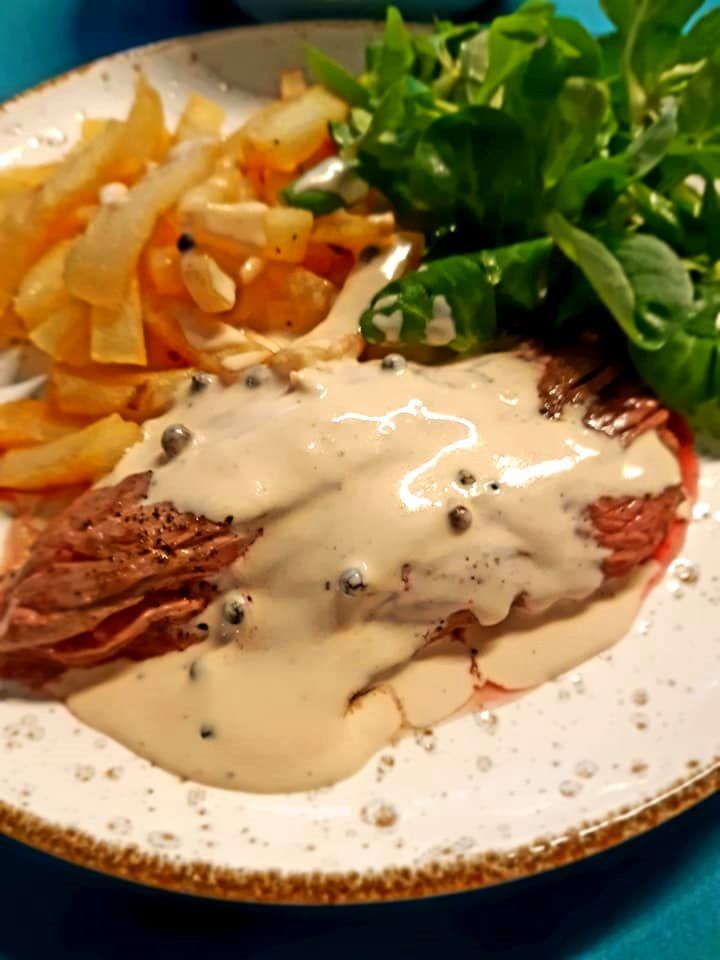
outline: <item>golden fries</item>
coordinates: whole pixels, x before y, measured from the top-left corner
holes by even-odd
[[[262,332],[281,331],[298,335],[306,332],[322,320],[327,314],[336,294],[336,288],[327,280],[303,268],[279,262],[268,262],[254,281],[242,287],[240,299],[233,313],[231,322],[238,326],[245,326]]]
[[[143,311],[137,278],[133,278],[123,304],[117,310],[94,306],[91,313],[91,344],[90,351],[92,360],[98,363],[139,365],[144,366],[147,361],[143,321]]]
[[[45,320],[32,328],[29,334],[30,341],[37,347],[58,361],[62,361],[84,367],[90,360],[90,307],[77,300],[71,301],[60,307]]]
[[[117,412],[127,419],[141,421],[161,414],[169,408],[176,392],[191,375],[189,370],[142,371],[114,370],[108,371],[100,367],[92,367],[82,370],[76,370],[58,364],[52,370],[49,394],[50,400],[54,408],[64,415],[84,415],[90,417],[100,417]]]
[[[70,303],[72,299],[66,288],[64,281],[64,272],[67,255],[74,241],[68,238],[53,247],[33,265],[23,278],[14,301],[14,309],[26,324],[27,328],[31,329],[46,320],[49,315]]]
[[[196,250],[191,250],[181,258],[181,271],[185,285],[194,302],[204,311],[211,314],[225,312],[231,310],[235,304],[236,294],[236,286],[234,280],[224,272],[210,255]]]
[[[209,173],[216,151],[215,145],[199,142],[189,144],[190,149],[184,149],[151,172],[129,191],[123,204],[104,206],[70,252],[66,265],[65,278],[68,289],[75,297],[97,306],[119,309],[123,303],[139,257],[153,230],[158,216],[171,208],[185,191]]]
[[[161,136],[165,136],[160,102],[157,94],[141,76],[138,82],[134,104],[126,123],[110,120],[96,136],[72,150],[68,155],[37,188],[26,190],[6,199],[3,204],[3,215],[0,224],[0,313],[5,309],[25,271],[49,243],[77,230],[77,221],[66,216],[70,209],[93,201],[104,179],[114,179],[142,168],[147,160],[156,159],[161,149]]]
[[[124,421],[116,413],[85,428],[44,444],[22,449],[11,450],[0,456],[0,488],[19,490],[35,490],[93,482],[110,470],[129,447],[142,438],[142,430],[137,424]]]
[[[189,98],[179,121],[175,136],[175,142],[199,138],[219,138],[225,118],[225,111],[218,105],[212,101],[198,94],[192,94]]]
[[[348,112],[347,105],[322,87],[314,86],[297,98],[273,103],[251,116],[242,129],[241,136],[251,164],[283,171],[291,171],[310,158],[328,139],[328,122],[345,120]]]
[[[300,264],[304,260],[313,227],[313,216],[309,211],[287,207],[270,207],[264,217],[265,247],[262,255],[267,258]]]
[[[280,83],[280,96],[282,101],[292,100],[302,96],[307,90],[307,85],[304,73],[300,68],[296,70],[285,70],[281,72]]]
[[[34,188],[45,182],[57,168],[57,164],[53,163],[11,168],[0,173],[0,198],[28,189]]]
[[[54,440],[78,429],[78,420],[62,416],[51,409],[45,400],[26,399],[0,404],[0,448],[12,448],[25,447]]]
[[[61,161],[0,172],[0,344],[27,341],[49,357],[49,381],[44,399],[19,401],[0,408],[0,487],[29,492],[85,484],[100,477],[140,435],[138,424],[167,410],[194,368],[210,371],[229,383],[248,363],[269,362],[288,371],[327,357],[358,355],[363,343],[357,334],[327,346],[298,341],[324,319],[363,249],[388,244],[396,233],[393,215],[339,211],[316,219],[310,211],[284,205],[282,190],[306,168],[334,151],[327,124],[346,118],[349,106],[320,86],[308,87],[301,70],[288,70],[280,78],[280,99],[257,111],[240,130],[223,140],[224,109],[197,93],[189,97],[173,135],[167,131],[160,94],[140,75],[126,121],[95,117],[84,120],[80,140]]]
[[[350,250],[356,254],[371,246],[385,246],[391,241],[395,232],[395,219],[392,213],[364,215],[352,214],[342,210],[316,219],[312,235],[313,242],[334,245]]]

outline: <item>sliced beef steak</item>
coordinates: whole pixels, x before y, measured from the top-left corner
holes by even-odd
[[[180,512],[170,504],[145,504],[151,473],[132,475],[118,484],[86,492],[52,521],[26,524],[16,529],[11,552],[13,570],[0,586],[0,674],[37,684],[69,667],[89,667],[120,655],[138,659],[185,647],[201,638],[185,626],[213,599],[215,577],[244,553],[261,531],[239,535],[231,526]],[[605,362],[591,343],[550,355],[534,344],[525,344],[520,353],[542,366],[538,387],[540,413],[557,418],[568,404],[584,404],[586,425],[628,444],[646,431],[656,431],[675,453],[680,445],[669,426],[669,413],[616,366]],[[602,498],[588,507],[586,516],[591,533],[608,552],[603,568],[607,578],[623,577],[653,556],[672,528],[685,493],[679,485],[654,496],[639,498]]]
[[[214,578],[245,551],[255,537],[237,534],[230,526],[180,512],[170,504],[144,504],[152,474],[148,472],[128,477],[117,485],[95,489],[84,494],[45,527],[29,550],[26,560],[5,578],[1,592],[0,673],[13,676],[46,675],[71,666],[90,666],[116,656],[143,657],[188,645],[198,637],[188,635],[182,626],[204,609],[215,593]]]

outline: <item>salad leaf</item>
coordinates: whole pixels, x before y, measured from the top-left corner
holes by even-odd
[[[511,117],[486,107],[475,106],[434,121],[419,140],[408,172],[410,192],[419,210],[431,212],[441,225],[481,224],[489,241],[493,243],[508,225],[523,223],[532,217],[536,199],[540,192],[534,153],[521,128]]]
[[[491,343],[497,332],[496,316],[497,306],[509,306],[530,310],[541,304],[546,294],[548,272],[554,244],[548,237],[483,252],[478,255],[454,256],[433,261],[424,268],[388,285],[376,295],[361,321],[362,334],[371,343],[430,344],[446,346],[462,352],[481,343]],[[448,334],[448,321],[452,322],[452,338]]]
[[[703,406],[706,416],[711,402],[717,403],[720,396],[720,380],[717,375],[720,362],[718,335],[702,336],[694,334],[678,325],[664,346],[659,351],[649,352],[630,347],[631,358],[640,375],[652,388],[663,403],[692,415]]]
[[[581,271],[593,289],[631,341],[643,347],[648,345],[644,336],[635,321],[635,295],[631,284],[619,261],[604,244],[590,234],[573,226],[559,212],[554,212],[547,218],[547,227],[551,236],[561,250]]]
[[[293,206],[308,210],[317,216],[331,213],[345,206],[343,199],[339,194],[318,189],[298,190],[291,184],[282,191],[283,198],[287,204]]]
[[[594,159],[570,171],[560,182],[555,200],[558,209],[570,217],[581,214],[587,201],[594,193],[602,188],[606,190],[606,197],[614,197],[633,183],[646,177],[664,158],[677,132],[677,106],[673,103],[668,103],[658,119],[632,141],[624,151],[613,156]]]
[[[396,9],[389,8],[384,35],[368,49],[365,74],[355,79],[324,55],[310,55],[314,75],[351,103],[350,119],[330,129],[342,158],[394,209],[400,228],[423,231],[427,246],[422,266],[383,290],[363,316],[362,328],[369,342],[447,348],[460,352],[487,348],[495,339],[514,335],[558,337],[587,328],[626,347],[637,370],[666,402],[720,434],[720,193],[720,10],[691,21],[703,0],[600,0],[616,30],[598,41],[574,20],[557,15],[552,2],[529,0],[513,13],[495,19],[489,26],[441,21],[429,32],[410,32]],[[321,212],[337,198],[297,192],[292,183],[285,191],[286,202]]]
[[[499,302],[530,310],[535,309],[543,303],[547,292],[551,258],[555,247],[553,241],[548,237],[541,238],[482,252],[480,257],[491,283],[495,286]]]
[[[529,62],[534,52],[543,42],[553,10],[552,3],[530,2],[524,4],[516,13],[495,19],[490,27],[488,39],[488,66],[484,81],[478,93],[477,102],[486,104],[490,103],[495,93],[516,70]]]
[[[367,90],[352,74],[322,51],[311,45],[305,45],[305,57],[308,69],[314,80],[333,92],[352,106],[365,107],[369,105],[370,98]]]
[[[439,260],[390,284],[377,294],[361,318],[361,331],[368,342],[391,344],[426,344],[449,347],[460,352],[469,349],[479,342],[488,343],[496,336],[496,315],[494,289],[479,258],[459,256]]]

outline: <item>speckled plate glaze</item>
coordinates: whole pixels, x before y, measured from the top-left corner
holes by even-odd
[[[709,453],[703,457],[699,495],[683,558],[652,594],[627,638],[609,653],[497,710],[462,718],[382,752],[357,775],[333,787],[305,794],[270,796],[226,792],[180,781],[78,723],[61,704],[28,699],[0,684],[0,830],[50,852],[115,875],[176,890],[226,898],[305,903],[393,899],[465,889],[526,875],[586,856],[643,831],[719,789],[720,777],[720,464]],[[171,119],[194,89],[220,101],[237,122],[259,97],[273,94],[279,70],[302,63],[302,42],[308,39],[358,70],[371,25],[319,23],[236,30],[153,46],[102,61],[28,93],[0,109],[0,167],[17,162],[42,162],[75,139],[84,115],[125,115],[136,70],[142,68],[163,93]]]

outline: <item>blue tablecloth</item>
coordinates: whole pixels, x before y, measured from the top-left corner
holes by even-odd
[[[329,910],[250,907],[194,901],[131,886],[87,873],[0,838],[0,960],[87,958],[171,957],[175,960],[210,958],[296,958],[310,960],[413,956],[415,960],[444,956],[525,960],[720,960],[720,797],[715,797],[679,819],[616,850],[553,874],[487,891],[419,903]],[[241,19],[229,0],[0,0],[0,99],[71,66],[115,50],[167,36],[235,23]],[[604,23],[594,0],[557,0],[561,10],[583,16],[589,26],[600,29]]]

